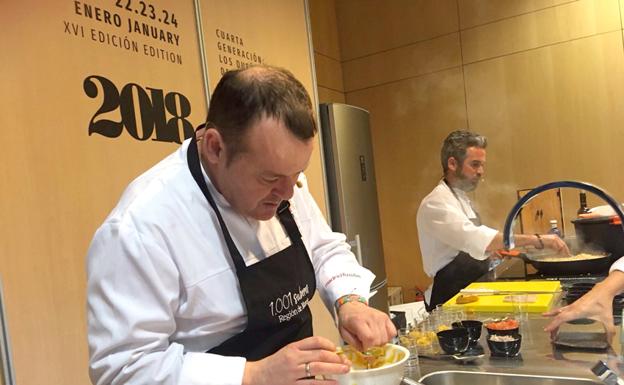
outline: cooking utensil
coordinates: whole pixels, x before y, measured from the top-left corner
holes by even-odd
[[[456,355],[452,355],[453,359],[454,359],[461,362],[470,362],[484,357],[486,355],[482,353],[483,354],[471,355],[466,354]]]
[[[592,246],[613,254],[614,260],[624,255],[624,230],[621,225],[621,219],[617,216],[587,216],[577,218],[572,220],[575,230],[577,240],[581,241],[585,244],[591,244]]]
[[[559,332],[553,341],[553,344],[562,347],[581,349],[588,349],[603,350],[609,348],[609,343],[606,334],[603,332]]]
[[[479,354],[453,354],[455,355],[447,354],[439,354],[435,355],[419,354],[419,357],[435,360],[445,360],[451,358],[458,361],[463,362],[470,362],[484,357],[485,356],[484,352]]]
[[[511,295],[534,294],[553,294],[560,293],[562,290],[555,291],[533,290],[513,291],[509,290],[505,290],[485,289],[476,288],[474,289],[463,289],[459,292],[464,295],[474,295],[478,296],[497,295]]]
[[[531,265],[541,273],[549,275],[574,275],[590,273],[600,273],[608,271],[612,262],[610,253],[589,252],[602,255],[598,258],[573,260],[557,260],[557,254],[544,253],[540,254],[531,254],[531,255],[514,250],[506,251],[502,250],[498,252],[504,256],[509,256],[522,258],[524,262]]]
[[[571,275],[591,273],[600,273],[608,271],[612,262],[610,253],[607,253],[598,258],[568,261],[559,261],[552,259],[557,255],[543,255],[539,256],[535,255],[530,256],[526,254],[521,254],[524,261],[530,264],[537,270],[545,274],[556,275],[560,274],[565,275]]]
[[[464,309],[468,311],[492,313],[510,313],[514,312],[514,303],[508,300],[506,302],[507,295],[482,295],[484,296],[473,295],[469,296],[478,299],[474,302],[463,304],[457,304],[457,299],[461,294],[459,293],[444,304],[444,308],[455,309]],[[479,289],[483,288],[504,291],[511,291],[516,292],[511,295],[517,295],[529,291],[544,291],[555,292],[561,290],[561,282],[553,280],[533,280],[531,281],[509,281],[487,282],[474,282],[468,285],[466,289]],[[549,310],[554,302],[562,294],[552,293],[545,294],[530,294],[531,297],[535,296],[535,302],[526,302],[526,313],[542,313]]]

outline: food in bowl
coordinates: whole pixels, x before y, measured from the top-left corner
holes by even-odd
[[[508,330],[515,329],[519,327],[519,323],[517,320],[510,318],[506,319],[503,319],[503,320],[486,323],[486,328],[490,329],[491,330]]]
[[[485,323],[486,330],[488,331],[488,336],[493,335],[519,335],[519,322],[512,318],[506,318],[501,320],[493,321]]]
[[[494,335],[490,336],[489,340],[497,342],[511,342],[516,340],[519,338],[509,335]]]
[[[449,326],[445,324],[442,324],[438,326],[437,329],[438,333],[440,331],[448,330],[452,328],[450,327]]]
[[[515,357],[519,355],[521,344],[521,335],[518,334],[513,336],[508,336],[492,335],[488,337],[487,342],[492,356],[497,357]]]
[[[358,356],[363,354],[352,347],[346,346],[338,349],[337,354],[343,354],[353,363],[350,372],[340,375],[326,376],[337,381],[339,385],[376,385],[380,384],[389,385],[399,385],[403,379],[405,365],[409,355],[409,351],[405,348],[401,346],[392,344],[387,344],[374,352],[380,354],[383,350],[383,356],[379,356],[380,360],[376,363],[381,365],[370,369],[366,368],[366,362],[358,361]]]
[[[377,368],[400,361],[405,353],[400,350],[394,349],[393,350],[389,344],[381,347],[373,347],[365,352],[361,352],[350,346],[338,347],[337,354],[345,356],[352,364],[352,370],[373,369]]]
[[[436,338],[435,332],[430,331],[413,330],[409,332],[409,336],[416,342],[416,344],[419,349],[427,347],[430,347],[432,343]]]

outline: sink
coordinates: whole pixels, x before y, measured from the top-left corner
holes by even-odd
[[[430,385],[556,385],[590,385],[594,384],[598,385],[602,385],[601,382],[585,378],[546,376],[537,375],[498,373],[462,371],[440,371],[426,374],[417,382],[404,378],[402,385],[413,385],[417,384]]]

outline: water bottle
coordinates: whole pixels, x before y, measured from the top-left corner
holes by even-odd
[[[551,221],[550,219],[550,228],[548,232],[550,234],[554,234],[560,237],[561,239],[561,232],[558,227],[558,224],[556,219],[552,219]]]

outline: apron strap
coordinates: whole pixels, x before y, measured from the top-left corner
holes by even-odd
[[[187,151],[187,160],[190,171],[194,179],[216,214],[220,226],[227,246],[234,264],[237,271],[243,271],[246,267],[245,263],[232,238],[212,196],[205,181],[201,170],[197,145],[196,136],[193,135]]]
[[[284,227],[290,239],[292,244],[300,240],[302,237],[294,218],[290,209],[290,203],[287,201],[282,201],[278,208],[277,213],[280,221]]]

